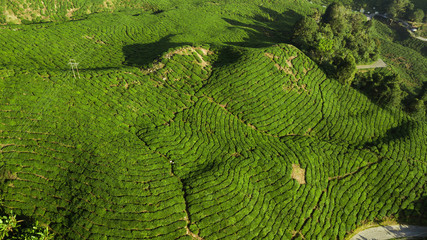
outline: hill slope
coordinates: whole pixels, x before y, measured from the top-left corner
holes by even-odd
[[[288,45],[243,51],[236,62],[218,66],[209,62],[215,53],[203,48],[188,47],[166,54],[150,74],[131,69],[113,72],[109,70],[93,72],[90,81],[64,82],[51,76],[49,81],[40,76],[27,79],[27,84],[18,84],[19,75],[4,80],[2,110],[2,152],[6,182],[3,187],[3,196],[6,207],[49,223],[54,231],[67,238],[97,238],[101,235],[117,238],[156,236],[168,239],[187,236],[191,232],[207,239],[240,237],[244,238],[273,239],[279,236],[290,238],[298,232],[302,236],[342,237],[362,220],[394,214],[424,194],[425,170],[426,125],[409,119],[397,113],[390,113],[372,104],[362,95],[325,78],[324,74],[298,50]],[[407,125],[407,136],[399,137],[398,125]],[[124,78],[128,85],[114,86],[114,77]],[[45,85],[44,92],[33,89],[34,84]],[[368,117],[369,113],[376,113],[376,118]]]
[[[343,239],[346,234],[367,219],[377,219],[395,214],[416,216],[426,196],[427,125],[425,121],[416,121],[402,112],[385,110],[370,102],[366,96],[327,78],[315,64],[295,47],[285,44],[254,48],[208,44],[200,45],[184,44],[191,34],[179,36],[167,31],[148,31],[149,25],[141,26],[131,19],[140,17],[142,22],[160,23],[160,19],[149,14],[134,16],[127,14],[102,15],[78,22],[16,27],[2,29],[11,44],[2,48],[0,84],[0,136],[1,198],[5,209],[31,217],[49,225],[60,239],[141,239],[145,238],[166,239]],[[232,30],[211,36],[212,43],[225,42],[241,43],[248,36],[246,31]],[[81,60],[81,78],[73,78],[64,61],[82,51],[90,57]],[[62,47],[73,40],[86,43],[86,49],[79,44],[68,53],[61,51]],[[19,49],[32,40],[35,46],[24,56]],[[164,13],[164,23],[167,27],[177,15]],[[78,34],[66,35],[72,25]],[[105,29],[104,21],[111,20],[110,30]],[[92,30],[93,23],[99,23],[100,29]],[[156,35],[157,43],[148,37]],[[144,31],[133,30],[130,24]],[[162,56],[152,62],[157,54]]]

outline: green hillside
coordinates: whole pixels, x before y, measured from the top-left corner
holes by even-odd
[[[322,70],[300,50],[289,44],[293,23],[317,6],[306,1],[223,1],[164,1],[136,3],[132,6],[113,1],[117,7],[106,12],[87,15],[82,20],[23,25],[0,25],[0,89],[0,208],[2,215],[12,211],[27,222],[38,222],[60,239],[342,239],[363,223],[393,216],[399,220],[411,219],[425,225],[426,198],[427,126],[425,118],[414,118],[401,110],[381,107],[357,90],[328,78]],[[417,94],[426,80],[423,72],[411,75],[409,69],[403,69]],[[387,50],[399,46],[399,53],[412,46],[396,45],[396,41],[384,37],[382,47]],[[80,63],[76,79],[68,64],[71,58]],[[426,58],[420,54],[415,67],[421,70]],[[84,9],[93,5],[70,1]],[[386,30],[377,22],[377,34]]]

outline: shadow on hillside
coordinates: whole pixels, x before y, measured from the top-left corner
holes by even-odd
[[[292,10],[288,10],[282,13],[277,12],[273,10],[264,7],[260,7],[262,13],[258,14],[253,17],[252,23],[244,23],[233,19],[223,18],[226,22],[230,24],[230,29],[236,28],[246,31],[249,37],[242,42],[231,42],[225,43],[230,45],[248,47],[267,47],[279,43],[290,42],[293,26],[293,25],[303,16]],[[122,50],[125,57],[124,65],[140,67],[146,67],[158,58],[169,49],[192,44],[186,43],[174,43],[170,40],[176,35],[170,34],[153,43],[143,44],[135,44],[124,46]],[[237,54],[229,49],[224,49],[220,54],[217,63],[218,66],[235,62],[242,55],[238,53]]]
[[[424,96],[427,96],[427,82],[423,82],[422,87],[416,90],[417,91],[416,94],[410,93],[403,99],[402,103],[405,111],[412,114],[416,114],[420,109],[417,109],[416,105],[418,100],[418,99],[422,99],[426,97]]]
[[[413,203],[413,207],[409,207],[405,209],[400,210],[398,213],[397,221],[402,224],[407,224],[420,225],[427,226],[427,215],[425,214],[427,211],[427,197],[421,197],[421,198],[414,201]]]
[[[263,47],[270,46],[277,43],[290,43],[291,36],[293,31],[293,25],[303,16],[292,10],[288,10],[282,13],[263,7],[259,7],[263,13],[255,15],[252,23],[245,23],[235,20],[227,18],[222,19],[231,25],[230,29],[237,28],[246,31],[248,35],[247,41],[241,42],[230,42],[227,44],[248,47]]]
[[[160,57],[169,49],[189,44],[185,43],[174,43],[169,40],[176,35],[171,34],[162,38],[158,41],[153,43],[143,44],[136,44],[128,45],[124,46],[122,50],[124,54],[125,58],[124,65],[140,67],[145,67],[147,66]]]
[[[399,41],[403,41],[411,38],[411,37],[408,31],[404,28],[400,26],[396,23],[392,23],[392,24],[388,26],[393,30],[394,34],[394,40]]]
[[[213,67],[220,67],[230,65],[237,62],[243,56],[244,50],[245,49],[229,46],[224,46],[226,47],[222,47],[215,50],[218,54],[217,59],[212,63]]]
[[[410,136],[412,130],[413,132],[415,128],[416,130],[416,122],[408,120],[403,122],[397,126],[389,129],[386,132],[384,136],[373,141],[365,144],[366,147],[377,146],[381,144],[387,145],[394,141],[407,138]]]

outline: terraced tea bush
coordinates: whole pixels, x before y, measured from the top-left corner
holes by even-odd
[[[139,8],[145,11],[149,11],[156,12],[160,11],[159,7],[165,4],[152,3],[145,1],[135,1],[131,3],[127,1],[115,1],[93,0],[86,1],[78,0],[70,0],[59,2],[50,0],[44,1],[11,1],[2,3],[2,11],[1,15],[2,23],[11,23],[15,24],[24,23],[34,23],[54,21],[62,21],[71,19],[73,20],[85,18],[89,14],[99,12],[103,12],[120,11],[126,9],[137,9]]]
[[[247,1],[185,2],[180,6],[157,13],[132,10],[120,12],[94,14],[80,21],[2,27],[0,37],[9,44],[0,47],[0,200],[4,209],[35,220],[48,227],[57,239],[339,239],[366,221],[393,215],[416,217],[419,203],[425,194],[427,138],[425,120],[414,118],[399,110],[381,108],[363,94],[328,78],[315,62],[294,46],[278,42],[278,35],[269,35],[274,29],[269,17],[292,27],[298,14],[283,15],[291,4],[301,13],[310,11],[310,3],[305,1],[278,3],[255,1],[249,5]],[[76,78],[67,63],[71,57],[80,63]],[[158,1],[158,6],[172,6],[169,2]],[[201,11],[191,12],[191,6]]]

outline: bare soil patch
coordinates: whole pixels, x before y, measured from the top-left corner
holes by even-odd
[[[66,17],[70,19],[73,15],[74,12],[80,9],[81,8],[70,8],[72,9],[67,9]]]
[[[292,164],[292,172],[291,177],[297,181],[298,183],[302,184],[306,184],[305,177],[305,169],[302,169],[299,164]]]
[[[6,22],[8,23],[21,24],[21,21],[15,14],[12,10],[5,9],[3,13],[3,16],[4,14],[6,18]]]

